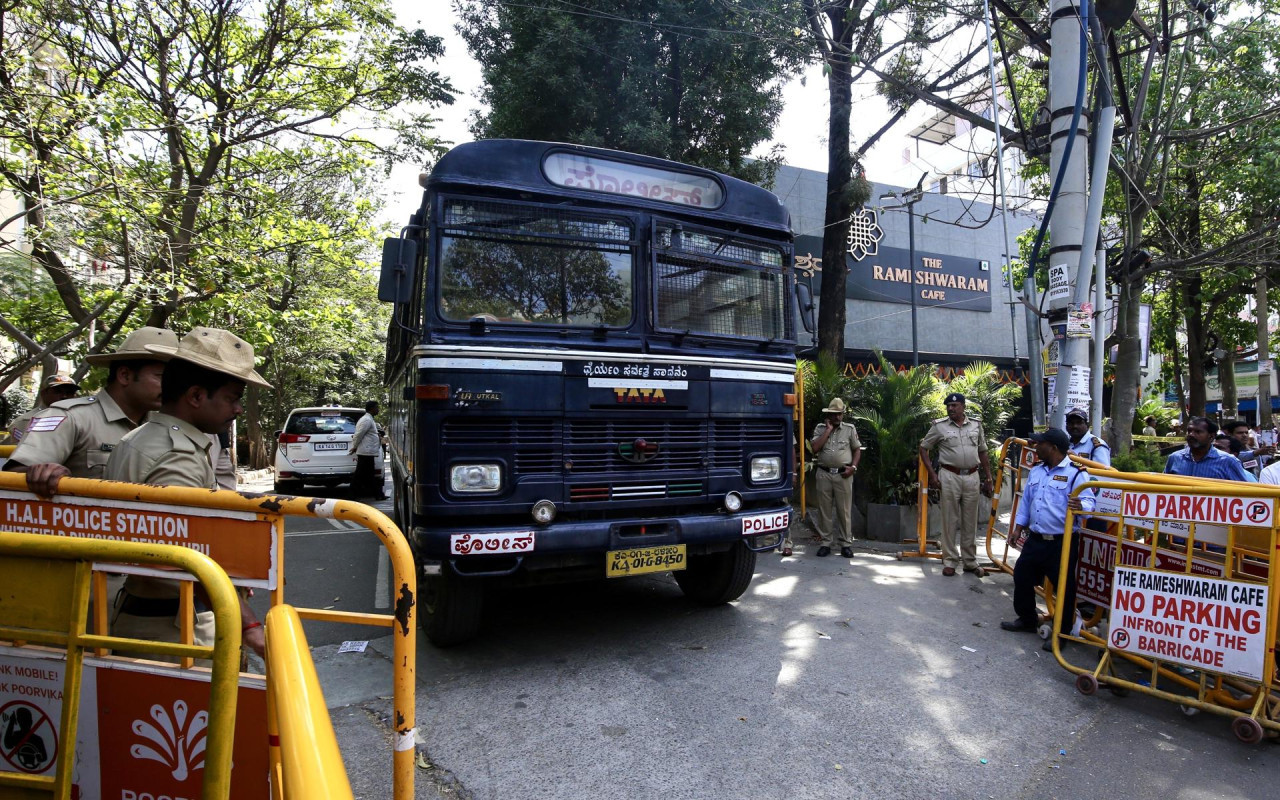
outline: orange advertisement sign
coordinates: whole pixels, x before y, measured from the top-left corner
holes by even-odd
[[[238,586],[274,589],[278,579],[276,554],[279,531],[278,520],[263,514],[186,506],[63,496],[53,500],[43,500],[30,493],[0,490],[0,531],[183,546],[196,550],[212,558]],[[171,577],[172,571],[152,567],[122,566],[110,569],[115,572]]]

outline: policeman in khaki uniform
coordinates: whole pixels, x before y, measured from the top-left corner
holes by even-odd
[[[87,364],[109,367],[107,386],[94,395],[57,402],[34,418],[28,432],[5,466],[6,470],[27,472],[28,488],[39,495],[52,496],[62,476],[103,479],[107,461],[120,439],[141,424],[149,412],[159,408],[162,376],[168,356],[147,350],[147,345],[176,346],[179,337],[171,330],[145,326],[130,333],[115,352],[88,356]]]
[[[1,444],[18,444],[26,433],[29,423],[34,416],[55,403],[73,398],[79,390],[79,384],[71,378],[63,375],[53,375],[44,380],[39,394],[37,407],[21,414],[10,423],[7,435]]]
[[[1088,409],[1077,407],[1066,412],[1065,427],[1070,443],[1069,453],[1097,462],[1109,467],[1111,463],[1111,449],[1105,441],[1089,432],[1089,414]]]
[[[112,454],[105,473],[108,479],[143,484],[217,488],[217,478],[210,457],[210,435],[226,432],[243,409],[241,399],[247,383],[270,389],[270,385],[254,370],[254,348],[226,330],[197,327],[174,347],[148,346],[155,354],[172,356],[164,374],[160,409],[144,424],[125,436]],[[181,623],[177,618],[179,590],[178,581],[130,575],[116,599],[112,635],[155,640],[178,641]],[[195,643],[207,645],[213,643],[213,612],[197,586]],[[245,643],[260,655],[264,654],[261,624],[241,599],[241,617]]]
[[[846,558],[852,557],[851,513],[853,477],[857,470],[861,455],[861,446],[854,425],[842,421],[846,404],[837,396],[821,411],[827,417],[815,427],[811,442],[815,464],[818,513],[816,523],[821,539],[821,545],[815,554],[820,558],[830,555],[833,539],[838,538],[841,548],[841,555]]]
[[[985,570],[977,564],[976,532],[980,497],[991,493],[992,482],[986,437],[981,422],[965,415],[966,398],[961,393],[951,393],[944,398],[948,416],[934,421],[920,445],[920,458],[928,471],[930,488],[940,490],[941,528],[940,540],[943,553],[943,576],[955,576],[957,566],[963,565],[964,570],[983,577]],[[928,452],[937,446],[941,476],[933,466]],[[957,528],[959,528],[959,547],[957,547]],[[981,482],[977,474],[980,468],[982,472]]]

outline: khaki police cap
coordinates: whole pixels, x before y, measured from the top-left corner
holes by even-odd
[[[254,370],[254,350],[250,344],[224,329],[197,327],[181,339],[175,347],[152,344],[147,346],[148,350],[193,363],[201,367],[217,372],[266,388],[273,387]]]
[[[131,360],[153,360],[168,361],[169,355],[149,350],[147,345],[156,345],[173,347],[179,343],[177,333],[167,329],[147,326],[137,329],[128,334],[119,347],[112,353],[99,354],[87,356],[85,361],[91,365],[107,365],[114,361]]]
[[[830,403],[828,407],[822,409],[822,413],[828,413],[843,414],[846,410],[845,404],[842,398],[836,397],[830,401]]]
[[[45,379],[42,384],[41,391],[61,386],[70,386],[79,389],[79,384],[74,380],[68,376],[58,375],[54,375]]]

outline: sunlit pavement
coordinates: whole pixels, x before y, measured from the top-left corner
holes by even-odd
[[[1083,696],[1037,637],[1002,632],[997,622],[1011,615],[1011,577],[942,576],[938,560],[897,560],[894,547],[860,542],[853,559],[816,558],[806,530],[796,532],[796,555],[761,554],[748,594],[729,606],[704,610],[687,603],[669,575],[496,593],[488,599],[484,634],[470,645],[440,651],[420,640],[418,722],[425,769],[418,772],[421,797],[456,794],[478,798],[727,797],[931,798],[1091,796],[1264,797],[1272,790],[1277,748],[1238,745],[1222,717],[1184,717],[1176,706],[1141,697]],[[381,638],[365,654],[337,653],[336,644],[315,650],[357,796],[388,797],[390,757],[385,738],[390,688],[389,639]]]

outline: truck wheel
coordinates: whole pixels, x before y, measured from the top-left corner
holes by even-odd
[[[480,579],[457,576],[448,565],[443,565],[441,575],[419,575],[419,614],[422,630],[433,645],[440,647],[447,647],[474,639],[479,633],[483,603],[483,585]]]
[[[728,551],[690,556],[687,568],[672,574],[687,598],[699,604],[711,606],[727,603],[736,599],[744,593],[753,577],[756,561],[756,552],[751,550],[742,542],[736,542]]]

